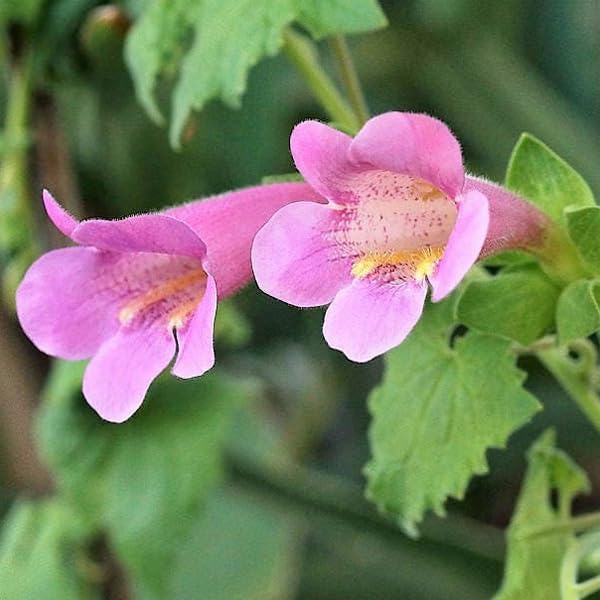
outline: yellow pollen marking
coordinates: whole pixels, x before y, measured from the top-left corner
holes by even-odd
[[[180,328],[184,323],[186,317],[196,309],[199,303],[199,298],[195,298],[178,307],[169,313],[168,318],[168,329]]]
[[[365,277],[383,266],[392,266],[405,265],[414,268],[413,276],[417,281],[421,281],[427,276],[431,275],[437,263],[443,255],[444,247],[426,247],[415,251],[377,252],[369,253],[357,260],[352,267],[351,272],[354,277],[361,278]]]
[[[168,280],[131,301],[124,306],[119,313],[118,318],[122,324],[126,324],[132,320],[139,312],[159,301],[163,300],[176,293],[201,282],[206,278],[205,272],[200,269],[196,269],[174,278]],[[172,314],[183,314],[179,312],[188,304],[187,302],[182,307],[178,307]],[[199,298],[189,301],[198,304]]]

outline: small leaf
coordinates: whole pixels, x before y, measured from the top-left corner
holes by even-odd
[[[8,600],[31,599],[38,598],[46,600],[86,600],[99,597],[84,577],[81,567],[84,557],[84,545],[87,541],[87,531],[70,508],[58,500],[41,502],[25,501],[15,503],[5,519],[0,540],[0,566],[1,598]]]
[[[560,343],[563,344],[579,338],[587,337],[600,329],[600,281],[588,280],[578,280],[568,285],[561,294],[558,301],[556,316],[557,330]]]
[[[45,393],[46,401],[40,424],[40,435],[45,456],[53,470],[60,492],[70,499],[92,528],[107,530],[113,547],[138,584],[150,593],[163,597],[169,574],[169,568],[204,500],[221,479],[221,446],[228,432],[234,407],[254,390],[244,381],[233,381],[214,370],[200,379],[183,381],[164,376],[154,384],[141,410],[127,423],[116,425],[104,422],[86,406],[80,394],[71,394],[82,366],[59,363]]]
[[[589,187],[582,177],[568,164],[544,144],[533,136],[525,133],[521,136],[514,149],[510,161],[507,174],[507,187],[522,195],[535,204],[557,222],[563,223],[563,210],[570,205],[586,206],[595,204],[593,195]]]
[[[371,31],[387,26],[387,20],[377,0],[296,0],[299,12],[298,17],[299,23],[308,29],[312,36],[317,39],[336,33],[358,33]]]
[[[555,436],[553,431],[546,431],[535,443],[529,452],[527,473],[508,532],[508,548],[503,585],[493,600],[561,600],[559,576],[562,559],[572,534],[563,530],[541,535],[531,535],[536,528],[550,526],[570,516],[570,508],[573,497],[580,492],[589,492],[589,482],[585,474],[566,454],[555,448]],[[552,507],[551,490],[558,490],[558,507]]]
[[[557,300],[560,291],[536,265],[528,265],[506,273],[501,271],[499,275],[485,280],[470,281],[460,298],[457,307],[457,318],[460,322],[481,332],[503,336],[526,345],[536,340],[553,326]]]
[[[386,371],[382,384],[371,393],[369,406],[373,419],[369,434],[372,458],[366,468],[368,483],[367,495],[382,509],[398,516],[405,528],[410,532],[428,509],[443,515],[445,501],[450,495],[461,499],[471,476],[487,472],[486,448],[504,446],[509,435],[528,421],[539,408],[539,402],[521,387],[525,375],[516,368],[509,341],[493,336],[470,332],[457,340],[453,348],[448,347],[453,325],[451,300],[429,307],[419,324],[403,344],[386,355]]]
[[[580,255],[589,268],[595,273],[600,273],[600,206],[578,208],[574,207],[565,210],[565,216],[568,232]]]

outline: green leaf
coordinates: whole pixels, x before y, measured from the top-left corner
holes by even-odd
[[[477,280],[469,283],[460,298],[457,307],[457,317],[460,322],[481,332],[503,336],[527,345],[539,338],[553,326],[559,290],[545,274],[535,265],[529,265],[506,273],[501,271],[497,276],[484,280]]]
[[[589,268],[595,273],[600,273],[600,207],[595,206],[582,208],[572,207],[564,211],[568,232],[580,255]]]
[[[41,417],[40,434],[45,457],[53,469],[59,490],[76,505],[90,525],[107,531],[114,549],[139,585],[162,598],[173,557],[184,540],[205,498],[221,479],[221,445],[227,434],[234,407],[253,390],[246,381],[233,381],[216,371],[195,380],[181,381],[168,376],[154,383],[141,410],[126,423],[118,425],[103,422],[85,403],[78,393],[73,397],[72,390],[79,382],[82,366],[59,363],[45,393],[46,403]]]
[[[293,589],[294,530],[290,526],[289,521],[271,507],[233,489],[225,489],[210,498],[202,518],[195,523],[188,539],[182,546],[177,564],[173,571],[168,598],[209,598],[213,600],[278,600],[292,597]]]
[[[544,144],[533,136],[525,133],[521,136],[514,149],[510,161],[507,174],[507,186],[511,189],[522,195],[535,204],[557,222],[563,223],[563,210],[570,205],[581,206],[594,205],[595,201],[591,190],[582,177],[568,164]]]
[[[338,33],[360,33],[374,30],[387,26],[387,20],[377,0],[296,0],[298,8],[298,20],[311,34],[315,39]]]
[[[385,18],[375,0],[279,0],[275,3],[271,0],[157,0],[148,4],[128,36],[126,47],[126,60],[134,81],[138,98],[153,119],[160,124],[162,117],[154,97],[157,80],[162,76],[179,75],[173,92],[170,137],[172,145],[177,147],[191,110],[200,110],[211,98],[220,98],[231,107],[237,107],[245,90],[249,69],[265,57],[274,55],[282,48],[284,31],[295,19],[317,37],[333,33],[368,31],[385,25]]]
[[[535,443],[529,452],[527,473],[508,532],[508,548],[503,585],[494,600],[561,600],[559,577],[562,559],[572,534],[563,530],[541,535],[531,535],[535,529],[548,527],[569,517],[572,499],[577,493],[589,491],[589,483],[585,474],[566,454],[555,448],[555,436],[553,431],[546,431]],[[558,507],[553,506],[551,496],[552,489],[558,491]]]
[[[1,597],[5,600],[21,600],[38,598],[46,600],[85,600],[99,597],[85,578],[82,566],[84,562],[83,544],[86,540],[87,532],[70,507],[56,500],[37,503],[25,501],[15,503],[6,518],[0,539],[0,567]]]
[[[462,498],[469,480],[475,474],[487,472],[486,448],[504,446],[509,435],[529,420],[539,408],[538,401],[521,387],[525,375],[516,368],[509,341],[497,337],[471,332],[456,340],[453,349],[448,345],[453,326],[451,300],[429,307],[417,327],[403,344],[386,355],[386,371],[382,384],[370,395],[369,406],[373,419],[369,434],[372,458],[366,468],[368,483],[367,495],[382,509],[397,516],[410,533],[429,508],[442,515],[445,501],[450,496]]]
[[[569,284],[562,292],[557,303],[556,321],[559,340],[561,344],[577,339],[589,336],[600,329],[600,281],[588,280],[580,280]]]
[[[157,79],[160,74],[178,69],[182,56],[183,46],[199,10],[200,3],[189,0],[158,0],[150,3],[128,35],[125,54],[128,67],[133,77],[138,98],[152,119],[158,123],[162,123],[162,117],[154,98],[154,90]]]

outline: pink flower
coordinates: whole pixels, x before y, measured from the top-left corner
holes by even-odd
[[[289,202],[320,198],[305,183],[290,183],[250,188],[191,203],[159,213],[134,216],[121,220],[89,220],[78,223],[59,206],[48,192],[44,192],[44,202],[48,215],[57,228],[79,246],[47,252],[30,267],[17,291],[17,313],[23,329],[36,346],[47,354],[71,360],[92,358],[86,370],[83,382],[83,392],[90,405],[106,420],[122,423],[140,407],[151,381],[167,367],[178,350],[171,373],[183,378],[199,376],[214,365],[213,330],[217,301],[231,294],[251,280],[250,247],[255,233],[277,209]]]
[[[402,343],[421,316],[429,284],[432,288],[432,301],[439,301],[453,290],[478,258],[486,239],[490,216],[487,197],[475,185],[465,188],[465,175],[459,143],[443,123],[427,115],[391,112],[370,119],[354,139],[319,122],[309,121],[299,124],[291,135],[291,151],[297,167],[306,180],[329,203],[299,202],[280,209],[256,236],[251,254],[257,284],[266,293],[296,306],[309,307],[331,303],[326,312],[323,331],[329,345],[344,352],[348,358],[360,362],[367,361]]]

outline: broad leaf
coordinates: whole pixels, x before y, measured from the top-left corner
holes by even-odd
[[[572,283],[563,290],[558,300],[556,316],[557,331],[560,343],[565,343],[580,338],[586,337],[600,329],[600,281],[588,280],[580,280]]]
[[[470,282],[460,297],[457,308],[457,317],[460,322],[481,332],[503,336],[526,345],[536,340],[554,325],[554,318],[559,290],[535,264],[526,266],[485,280],[478,280]]]
[[[89,600],[100,597],[85,578],[81,567],[84,562],[84,545],[87,541],[87,531],[70,507],[55,500],[37,503],[30,501],[16,502],[6,518],[0,537],[0,597],[7,600],[30,599],[38,598],[46,600]]]
[[[288,520],[271,507],[265,506],[255,499],[234,489],[224,489],[210,498],[204,513],[192,527],[189,538],[181,547],[177,563],[173,570],[168,598],[209,598],[213,600],[276,600],[293,597],[293,582],[294,532]]]
[[[160,76],[179,74],[172,98],[172,118],[170,136],[173,145],[177,146],[191,110],[200,110],[211,98],[220,98],[230,106],[237,107],[245,90],[249,69],[264,57],[276,54],[282,47],[284,30],[295,20],[318,37],[334,33],[352,33],[372,30],[386,25],[385,17],[375,0],[279,0],[275,2],[268,0],[158,0],[148,4],[128,37],[126,48],[126,60],[134,80],[138,98],[154,120],[160,122],[162,118],[154,97],[155,86]]]
[[[555,532],[533,535],[536,529],[549,526],[568,517],[572,500],[577,493],[589,491],[589,483],[585,474],[566,454],[556,449],[554,432],[548,430],[533,445],[528,456],[528,469],[512,521],[508,530],[508,552],[503,585],[494,600],[561,600],[559,576],[562,559],[572,534],[563,530]],[[558,507],[553,506],[551,494],[554,489],[558,492]]]
[[[565,208],[572,205],[579,206],[586,206],[595,204],[593,195],[588,185],[578,173],[562,159],[545,145],[530,134],[522,134],[512,153],[507,174],[507,184],[509,188],[524,196],[539,207],[557,222],[563,222],[563,212]]]
[[[386,356],[386,371],[382,384],[371,394],[369,406],[373,419],[369,434],[372,458],[366,468],[368,480],[368,495],[381,509],[397,516],[409,533],[429,508],[443,515],[445,501],[450,495],[461,499],[471,476],[487,472],[486,448],[504,446],[509,435],[529,420],[539,408],[538,402],[521,387],[525,375],[516,368],[509,341],[497,337],[471,332],[456,340],[453,348],[448,346],[453,325],[451,300],[429,308],[419,324],[405,342]]]
[[[207,494],[213,490],[221,475],[221,444],[227,434],[233,407],[251,391],[247,383],[233,381],[214,371],[200,379],[183,382],[168,376],[155,383],[141,410],[127,423],[116,425],[103,422],[85,403],[78,393],[73,396],[69,389],[78,385],[80,374],[72,364],[59,364],[46,391],[46,405],[42,415],[40,432],[44,453],[55,474],[59,490],[71,499],[92,526],[106,530],[118,555],[140,586],[160,596],[169,576],[169,567],[196,517]]]
[[[596,273],[600,273],[600,207],[594,205],[593,207],[571,208],[565,211],[565,216],[568,232],[580,255],[589,268]]]

